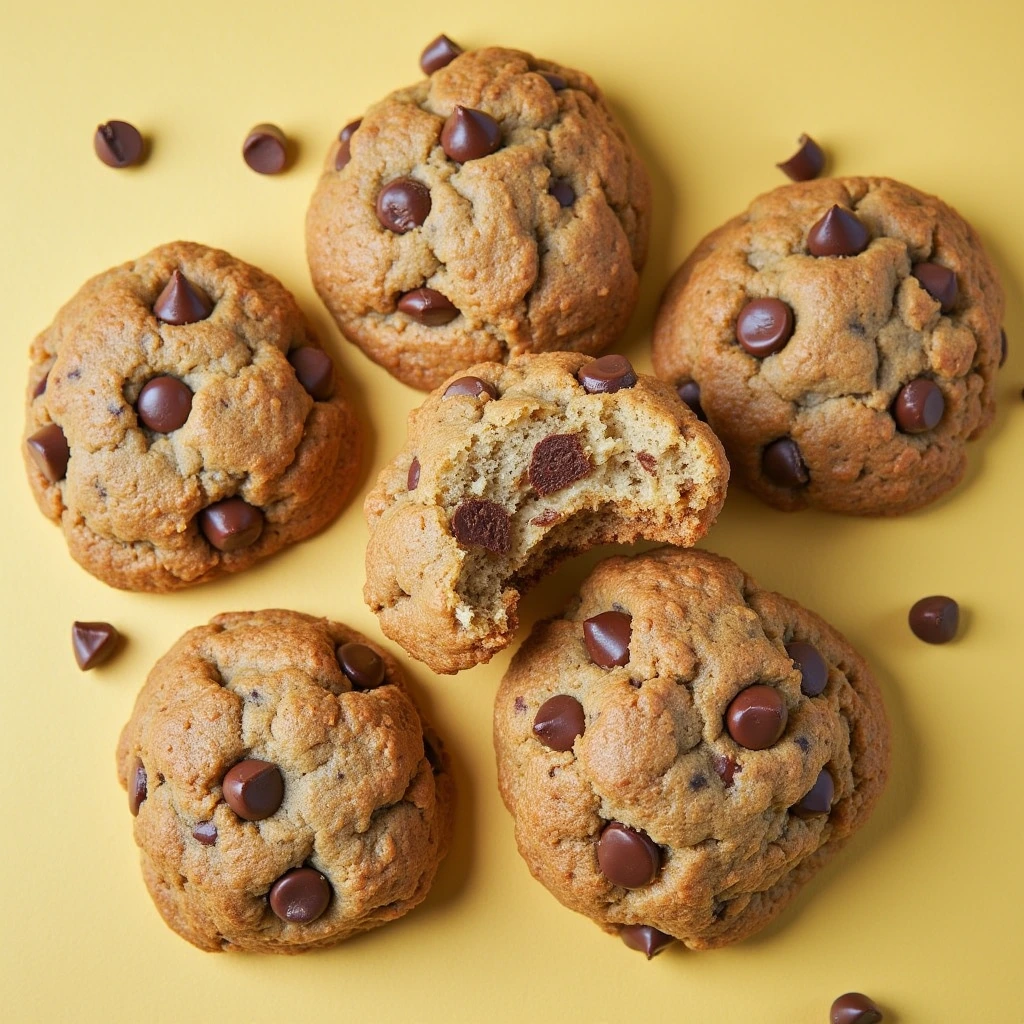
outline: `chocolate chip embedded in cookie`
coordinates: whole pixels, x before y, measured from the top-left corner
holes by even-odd
[[[385,633],[437,672],[452,673],[487,660],[510,643],[517,627],[516,610],[521,593],[561,559],[601,543],[628,543],[640,538],[693,545],[709,529],[723,501],[729,470],[715,436],[665,383],[635,372],[628,360],[616,354],[594,360],[574,353],[544,353],[470,367],[469,373],[440,386],[411,416],[407,446],[381,473],[364,506],[369,528],[364,595]],[[589,657],[604,668],[625,664],[630,651],[630,616],[610,608],[585,625]]]
[[[586,75],[515,50],[492,48],[466,52],[442,35],[427,46],[420,61],[427,80],[391,94],[346,128],[328,154],[306,220],[307,255],[315,287],[345,335],[374,360],[407,384],[428,390],[475,362],[502,361],[527,352],[574,350],[596,355],[620,336],[636,303],[649,232],[650,186],[643,164],[594,82]]]
[[[762,589],[732,562],[704,551],[664,548],[630,558],[618,557],[599,563],[562,615],[537,625],[516,654],[499,688],[494,709],[494,741],[501,794],[515,821],[516,844],[533,874],[566,906],[586,915],[629,947],[651,957],[676,940],[694,950],[735,943],[770,923],[805,883],[868,817],[887,779],[890,732],[879,690],[867,665],[835,629],[791,600]],[[616,643],[595,648],[591,624],[601,621]]]
[[[425,898],[451,838],[454,792],[449,760],[438,738],[421,720],[395,659],[346,626],[286,610],[221,615],[182,637],[152,670],[121,736],[117,757],[119,780],[126,789],[146,885],[166,924],[200,949],[292,953],[329,945],[403,916]]]
[[[351,407],[337,389],[332,361],[320,346],[291,295],[275,279],[225,252],[178,241],[89,280],[32,345],[26,415],[25,460],[32,489],[43,513],[62,525],[72,556],[90,572],[115,587],[150,591],[173,590],[242,569],[319,530],[338,514],[354,485],[362,435]]]
[[[746,212],[708,235],[683,265],[665,293],[655,329],[653,359],[657,374],[693,396],[724,444],[736,477],[766,502],[789,511],[810,506],[849,514],[900,514],[927,504],[957,484],[966,467],[966,442],[980,436],[995,416],[995,371],[1004,357],[1003,294],[997,273],[974,229],[943,201],[890,179],[850,177],[809,181],[785,186],[756,199]]]

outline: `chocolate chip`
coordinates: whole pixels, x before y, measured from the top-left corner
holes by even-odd
[[[638,889],[650,884],[656,879],[661,863],[661,850],[645,833],[633,829],[618,821],[611,821],[603,829],[597,847],[597,858],[601,872],[614,884],[630,889]]]
[[[401,296],[397,304],[397,309],[425,326],[441,326],[450,322],[459,316],[459,310],[443,295],[434,289],[423,287],[406,293]]]
[[[696,792],[708,787],[708,778],[703,774],[696,774],[690,779],[689,786],[690,790]]]
[[[923,598],[917,601],[910,610],[908,620],[911,630],[919,639],[932,644],[941,644],[951,641],[956,635],[959,624],[959,606],[955,600],[946,596],[937,595]]]
[[[521,713],[526,711],[526,704],[523,696],[520,695],[515,698],[514,705],[516,713]]]
[[[540,496],[546,496],[556,492],[589,475],[593,469],[577,434],[553,434],[544,438],[534,446],[528,471],[529,481]]]
[[[503,555],[508,553],[511,547],[511,520],[505,509],[493,502],[485,500],[474,499],[463,502],[456,508],[452,517],[452,530],[457,541],[464,546],[480,546],[493,553]]]
[[[83,622],[75,621],[72,627],[72,645],[75,658],[79,668],[84,672],[107,662],[117,649],[120,634],[114,626],[105,622]]]
[[[212,312],[213,304],[207,295],[191,283],[179,270],[175,268],[171,277],[154,304],[153,309],[154,314],[165,323],[173,325],[186,325],[206,319]]]
[[[691,379],[680,383],[677,387],[677,392],[680,398],[699,419],[706,422],[707,418],[701,404],[701,392],[699,384]]]
[[[257,541],[263,531],[264,517],[261,510],[248,504],[241,498],[234,497],[214,503],[199,512],[199,526],[206,538],[212,546],[223,552],[232,552],[251,545]]]
[[[794,332],[794,319],[792,310],[787,304],[776,298],[766,298],[751,301],[740,311],[735,330],[736,339],[747,352],[759,358],[764,358],[783,349]]]
[[[825,155],[817,143],[809,135],[803,134],[799,137],[797,152],[786,161],[777,165],[792,181],[804,181],[816,178],[822,172],[825,162]]]
[[[465,376],[457,379],[447,386],[443,394],[442,399],[458,396],[478,397],[484,394],[495,400],[498,396],[496,388],[490,383],[474,376]]]
[[[382,226],[397,234],[403,234],[423,224],[431,210],[431,196],[429,188],[422,183],[410,177],[401,177],[391,181],[378,193],[376,204],[376,215]]]
[[[441,34],[427,45],[421,54],[419,64],[424,74],[429,76],[447,65],[464,51],[446,35]]]
[[[674,937],[648,925],[628,925],[622,927],[619,934],[623,942],[631,949],[644,953],[649,961],[674,941]]]
[[[417,489],[420,478],[421,467],[418,458],[414,458],[410,464],[407,474],[407,490],[412,491]]]
[[[631,617],[628,613],[616,611],[607,611],[587,619],[583,623],[584,640],[591,661],[603,668],[625,665],[629,661],[631,636]]]
[[[28,452],[40,471],[50,483],[55,483],[65,478],[70,455],[69,447],[63,431],[59,425],[51,423],[32,434],[26,441]]]
[[[335,158],[335,169],[340,171],[351,159],[350,140],[352,136],[361,124],[361,119],[356,119],[345,126],[339,133],[339,146]]]
[[[258,759],[246,759],[234,765],[225,775],[222,782],[224,800],[238,816],[248,821],[262,820],[274,814],[282,804],[284,793],[284,780],[277,765]]]
[[[823,768],[819,774],[811,789],[790,809],[792,813],[802,818],[808,818],[822,815],[826,815],[830,812],[834,797],[834,778],[827,769]]]
[[[284,170],[288,160],[288,141],[284,133],[275,125],[263,122],[251,129],[244,141],[242,151],[245,162],[253,170],[261,174],[276,174]]]
[[[34,399],[44,394],[47,388],[48,378],[48,373],[37,383],[32,393]]]
[[[613,393],[619,390],[633,387],[637,382],[637,376],[631,364],[623,355],[611,354],[591,361],[583,365],[577,373],[577,378],[587,393]]]
[[[279,918],[287,922],[304,924],[314,921],[324,913],[331,899],[331,887],[326,877],[320,872],[312,868],[304,867],[288,871],[275,882],[269,891],[269,902],[272,910]]]
[[[571,184],[565,179],[556,179],[551,182],[548,190],[550,194],[557,200],[561,207],[566,208],[573,205],[576,198],[576,194]]]
[[[726,713],[726,728],[733,740],[745,748],[753,750],[763,750],[777,742],[784,732],[788,717],[788,713],[784,699],[778,689],[762,684],[755,684],[744,689],[731,701]]]
[[[944,414],[945,402],[942,392],[935,382],[926,378],[918,378],[905,385],[898,394],[892,408],[892,414],[899,428],[905,433],[916,434],[929,431],[940,423]]]
[[[883,1015],[875,1003],[868,997],[860,993],[851,992],[838,997],[832,1004],[830,1016],[830,1024],[879,1024],[883,1019]]]
[[[167,375],[151,378],[141,390],[136,405],[136,410],[139,418],[146,427],[158,433],[169,433],[181,427],[187,421],[192,405],[193,393],[189,387],[177,378]]]
[[[566,79],[560,75],[550,72],[540,72],[541,75],[548,83],[555,92],[564,90],[568,84]]]
[[[501,132],[498,123],[489,115],[481,111],[456,104],[453,112],[446,120],[441,132],[441,144],[446,156],[459,163],[463,163],[490,155],[501,146]]]
[[[370,690],[379,687],[385,680],[385,665],[383,659],[367,645],[356,642],[349,642],[338,647],[336,653],[338,662],[343,672],[357,690]]]
[[[218,833],[216,826],[210,821],[204,821],[196,824],[192,831],[192,836],[201,844],[205,846],[211,846],[216,844]]]
[[[136,817],[142,804],[148,797],[148,779],[146,771],[140,759],[136,757],[128,778],[128,792],[129,808],[132,815]]]
[[[292,350],[287,357],[295,372],[297,380],[315,401],[324,401],[330,398],[334,388],[334,371],[332,359],[323,350],[310,346],[304,346]]]
[[[115,168],[123,168],[138,164],[142,161],[144,153],[144,142],[138,130],[132,124],[119,120],[113,120],[97,127],[94,137],[94,148],[97,156],[106,165]]]
[[[338,135],[339,142],[345,142],[349,141],[355,132],[361,125],[361,118],[352,121],[345,125],[340,131]]]
[[[444,764],[441,750],[440,741],[433,739],[425,733],[423,738],[424,750],[424,755],[430,766],[433,774],[440,774],[444,769]]]
[[[732,786],[734,774],[741,769],[733,757],[715,752],[712,756],[713,766],[716,773],[722,780],[726,787]]]
[[[1008,339],[1004,328],[1000,330],[1000,357],[998,365],[1001,368],[1006,362],[1008,355]],[[44,391],[45,389],[45,382],[44,384]]]
[[[805,486],[809,481],[809,474],[798,445],[791,438],[786,437],[775,440],[766,446],[762,455],[762,471],[769,480],[778,486],[793,488]]]
[[[572,749],[576,738],[583,735],[585,730],[585,716],[581,704],[572,696],[561,694],[552,697],[542,704],[534,720],[533,731],[539,741],[552,750],[564,752]]]
[[[924,262],[913,265],[912,274],[931,297],[940,303],[941,312],[946,313],[950,311],[955,304],[958,293],[958,284],[955,272],[944,266],[930,262]]]
[[[867,228],[852,212],[835,204],[827,213],[812,226],[808,235],[807,246],[810,253],[817,257],[845,257],[857,255],[868,247],[870,238]]]
[[[828,666],[821,654],[813,645],[800,641],[792,641],[784,646],[796,669],[801,673],[801,690],[804,695],[811,697],[819,695],[824,689],[828,681]]]

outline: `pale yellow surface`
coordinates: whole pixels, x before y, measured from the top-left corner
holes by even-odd
[[[1024,684],[1020,674],[1024,412],[1019,394],[1024,375],[1024,132],[1024,14],[1019,4],[929,2],[595,3],[266,2],[6,3],[0,28],[0,287],[3,297],[0,475],[3,485],[0,770],[0,1020],[16,1022],[602,1021],[824,1024],[832,997],[851,988],[870,992],[900,1024],[1024,1022],[1019,972],[1022,926],[1020,774]],[[337,129],[390,89],[416,80],[419,49],[441,29],[469,47],[502,42],[587,69],[601,83],[650,164],[654,185],[653,243],[640,307],[623,348],[645,370],[656,298],[674,267],[702,234],[784,179],[774,166],[807,130],[831,151],[835,172],[887,174],[942,195],[978,226],[1004,277],[1012,355],[1001,376],[999,421],[973,452],[969,479],[951,499],[895,522],[775,513],[736,490],[707,542],[763,581],[826,615],[868,656],[882,681],[895,732],[892,782],[873,820],[773,928],[736,948],[702,955],[671,951],[650,964],[560,905],[527,874],[496,790],[490,731],[492,693],[509,657],[450,679],[403,659],[454,756],[461,792],[455,845],[426,904],[403,921],[324,953],[288,958],[200,954],[165,928],[146,895],[113,758],[117,736],[149,667],[184,630],[224,610],[278,605],[328,615],[380,637],[360,595],[366,534],[359,506],[372,475],[403,442],[405,412],[420,400],[340,339],[310,287],[303,252],[303,215],[326,147]],[[217,245],[280,276],[321,331],[373,432],[359,497],[325,534],[239,577],[168,597],[122,594],[91,578],[69,559],[60,532],[37,512],[24,479],[19,451],[27,345],[88,276],[177,237]],[[270,120],[301,142],[299,163],[279,179],[260,178],[241,163],[240,144],[251,124]],[[155,140],[149,163],[128,173],[106,169],[91,153],[94,125],[111,117],[133,121]],[[967,616],[959,642],[928,648],[907,631],[906,610],[917,597],[936,592],[957,596]],[[83,676],[72,660],[68,633],[73,619],[110,619],[130,638],[126,651],[110,666]],[[568,564],[526,602],[526,625],[561,605],[595,557]]]

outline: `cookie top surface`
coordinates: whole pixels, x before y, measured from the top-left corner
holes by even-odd
[[[290,293],[275,278],[221,251],[177,241],[89,280],[32,344],[26,417],[26,466],[35,497],[46,515],[62,524],[72,555],[89,571],[111,585],[134,590],[171,590],[239,570],[322,527],[338,513],[351,489],[362,434],[327,357]]]
[[[119,779],[128,792],[147,887],[167,924],[202,949],[292,952],[328,945],[403,915],[425,897],[450,838],[454,790],[447,759],[435,734],[423,724],[394,659],[363,636],[339,624],[284,610],[224,614],[184,635],[152,670],[120,739],[117,756]]]
[[[367,111],[350,137],[333,145],[307,215],[307,253],[315,287],[346,335],[393,375],[416,388],[431,389],[462,368],[526,352],[568,349],[597,353],[622,333],[636,301],[648,238],[650,187],[644,167],[594,82],[585,74],[515,50],[490,48],[462,54],[415,86],[397,91]],[[423,302],[420,288],[439,294],[448,313]]]
[[[682,266],[666,292],[656,325],[653,356],[656,373],[675,384],[696,381],[707,419],[722,439],[739,480],[768,502],[786,510],[811,506],[855,514],[895,514],[919,508],[956,484],[966,464],[965,442],[979,435],[994,417],[996,370],[1000,361],[1003,293],[995,270],[972,227],[942,201],[889,178],[847,177],[786,185],[756,199],[747,211],[708,235]]]
[[[795,602],[762,589],[729,560],[709,553],[666,548],[632,558],[614,558],[599,563],[564,616],[538,625],[516,655],[500,686],[495,705],[494,736],[502,797],[515,818],[517,843],[533,874],[566,906],[585,914],[614,934],[627,926],[649,926],[696,949],[725,945],[762,928],[848,835],[865,820],[883,787],[888,769],[889,731],[881,696],[867,665],[838,632]]]

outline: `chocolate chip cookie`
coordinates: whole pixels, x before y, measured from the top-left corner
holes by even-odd
[[[403,916],[425,898],[451,837],[454,790],[448,758],[435,734],[423,724],[394,659],[363,636],[341,624],[286,610],[223,614],[184,635],[153,668],[121,736],[117,754],[118,777],[126,789],[145,881],[159,912],[173,930],[201,949],[293,953],[330,945]]]
[[[787,184],[755,200],[748,210],[705,238],[675,276],[664,297],[655,330],[653,359],[656,373],[687,392],[722,439],[737,478],[766,502],[788,511],[810,506],[849,514],[894,515],[923,506],[958,484],[966,465],[966,442],[979,436],[995,416],[995,375],[1005,343],[1000,329],[1005,303],[998,276],[975,230],[944,202],[888,178],[848,177]]]
[[[608,355],[595,360],[572,352],[518,356],[507,363],[483,363],[441,386],[410,417],[407,445],[382,472],[364,505],[370,532],[364,595],[386,634],[437,672],[450,673],[484,662],[510,643],[517,627],[516,611],[521,592],[564,557],[606,542],[629,543],[640,538],[690,545],[700,539],[714,521],[724,499],[729,469],[718,441],[663,381],[636,373],[624,356]]]
[[[433,389],[453,373],[481,361],[502,361],[524,352],[572,350],[596,354],[620,336],[635,305],[648,239],[650,190],[645,168],[590,76],[516,50],[489,48],[463,54],[443,37],[424,52],[425,81],[390,95],[343,129],[329,153],[307,215],[307,252],[314,285],[346,336],[400,380],[420,389]]]
[[[502,797],[514,818],[518,848],[533,873],[564,905],[588,916],[631,947],[652,956],[675,939],[694,950],[723,946],[752,934],[774,918],[803,885],[868,817],[887,779],[890,732],[880,693],[867,665],[835,629],[791,600],[762,589],[729,560],[706,552],[665,548],[632,558],[615,557],[599,564],[563,616],[538,625],[511,662],[495,700],[494,737]]]
[[[289,292],[275,278],[221,251],[178,241],[95,277],[82,288],[31,346],[24,457],[32,490],[43,513],[62,525],[72,556],[88,571],[113,587],[146,591],[174,590],[240,570],[319,530],[337,515],[353,487],[362,434],[350,404],[341,395],[332,364]]]

